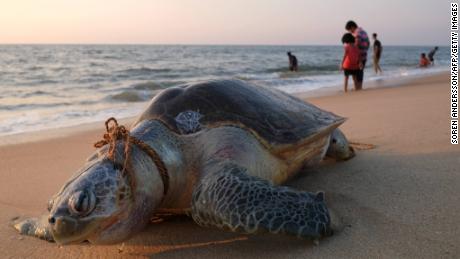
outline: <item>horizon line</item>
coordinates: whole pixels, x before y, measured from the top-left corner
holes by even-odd
[[[261,44],[245,43],[232,43],[228,44],[220,43],[1,43],[0,41],[0,46],[11,45],[140,45],[163,46],[342,46],[342,44],[269,44],[265,43]],[[386,44],[383,46],[392,46],[397,47],[401,46],[414,47],[436,46],[443,47],[449,47],[449,44],[443,45],[432,44],[428,45],[420,44]]]

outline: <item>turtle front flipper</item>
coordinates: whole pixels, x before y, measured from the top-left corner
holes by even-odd
[[[14,228],[18,230],[19,233],[23,235],[27,235],[35,237],[46,240],[52,242],[54,241],[53,237],[49,228],[48,218],[47,215],[45,215],[39,218],[30,218],[17,222],[14,223]]]
[[[201,226],[213,226],[227,230],[249,233],[264,232],[289,234],[304,238],[316,239],[332,234],[330,216],[324,200],[324,196],[322,192],[316,194],[298,191],[287,187],[274,186],[268,181],[247,174],[247,170],[232,163],[228,163],[220,168],[206,173],[199,183],[193,194],[192,203],[192,217]]]

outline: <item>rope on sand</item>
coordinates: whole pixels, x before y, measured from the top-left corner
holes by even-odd
[[[164,194],[166,194],[168,190],[169,186],[169,176],[165,165],[156,151],[147,144],[141,140],[133,136],[131,136],[129,131],[124,125],[119,125],[115,118],[111,117],[105,121],[106,132],[103,136],[103,139],[95,143],[94,146],[96,148],[100,148],[108,144],[109,145],[109,149],[107,153],[107,158],[117,164],[115,157],[115,153],[116,143],[120,140],[124,142],[124,152],[125,156],[122,169],[122,175],[128,177],[132,190],[133,190],[136,185],[135,181],[135,177],[131,175],[127,175],[127,169],[129,165],[129,159],[131,154],[131,150],[130,145],[133,144],[135,145],[148,155],[152,160],[156,166],[162,179],[164,187]],[[111,127],[111,121],[113,125]]]
[[[372,144],[361,143],[357,142],[349,142],[349,143],[354,149],[359,150],[366,150],[375,149],[376,147],[376,145]]]

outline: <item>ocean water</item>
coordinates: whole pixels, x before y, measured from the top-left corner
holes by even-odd
[[[76,125],[89,122],[100,121],[112,116],[123,118],[139,114],[153,96],[163,89],[185,83],[209,79],[226,78],[237,78],[271,86],[290,93],[313,91],[322,88],[333,87],[340,89],[343,77],[338,68],[343,55],[341,46],[234,46],[156,45],[0,45],[0,136],[30,131]],[[448,70],[449,60],[449,48],[441,47],[435,56],[436,65],[428,69],[416,68],[420,53],[429,51],[432,46],[420,47],[384,46],[381,63],[385,75],[381,76],[373,75],[370,50],[364,79],[370,81],[402,76],[408,77]],[[288,72],[286,51],[292,51],[299,61],[299,73]]]

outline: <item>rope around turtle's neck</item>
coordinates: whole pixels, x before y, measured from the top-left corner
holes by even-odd
[[[117,120],[112,117],[107,119],[105,123],[106,131],[103,136],[103,139],[95,143],[93,147],[100,148],[108,144],[109,148],[107,155],[108,158],[116,164],[114,152],[115,154],[116,142],[121,139],[125,145],[125,158],[123,164],[122,175],[125,176],[127,172],[126,168],[127,169],[131,152],[130,144],[134,144],[149,156],[152,160],[156,166],[158,170],[162,180],[164,188],[164,194],[165,196],[169,188],[169,177],[167,169],[165,165],[156,151],[147,144],[141,140],[135,137],[131,136],[129,131],[122,125],[119,126]],[[132,190],[134,190],[135,184],[135,177],[129,174],[129,179]],[[114,122],[112,126],[110,126],[110,122]]]

